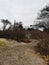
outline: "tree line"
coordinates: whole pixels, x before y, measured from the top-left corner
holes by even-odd
[[[15,20],[13,26],[10,21],[7,19],[1,19],[1,23],[3,23],[2,31],[8,30],[12,30],[21,29],[23,28],[23,26],[22,22],[16,22]],[[9,25],[9,26],[6,30],[7,25]]]
[[[13,26],[10,21],[7,19],[1,19],[1,23],[3,23],[2,31],[1,29],[0,32],[0,39],[1,37],[4,38],[9,38],[19,40],[26,39],[26,35],[28,34],[30,30],[33,31],[34,30],[34,26],[35,26],[36,29],[40,28],[44,28],[44,31],[48,31],[49,33],[49,5],[46,6],[41,10],[40,11],[38,14],[38,15],[35,21],[36,22],[35,25],[31,25],[30,26],[27,30],[25,29],[24,28],[22,22],[16,22],[15,20]],[[7,25],[9,25],[9,26],[6,30]],[[30,29],[30,27],[31,27],[31,28]],[[30,34],[31,34],[31,33],[30,32]]]

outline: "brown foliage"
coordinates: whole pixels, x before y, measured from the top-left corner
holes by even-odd
[[[40,51],[40,54],[47,55],[49,55],[49,39],[45,38],[47,39],[42,39],[37,45],[36,49],[39,53]]]
[[[9,30],[5,31],[0,31],[0,38],[2,38],[13,39],[19,41],[22,39],[25,39],[25,32],[21,31],[23,30],[19,31],[20,30],[14,31]]]
[[[49,34],[48,33],[37,30],[32,30],[31,32],[30,30],[30,35],[31,33],[30,38],[33,39],[40,39],[49,38]]]
[[[12,30],[0,31],[0,38],[1,38],[14,39],[14,40],[27,42],[31,40],[29,39],[42,39],[49,38],[49,34],[45,32],[42,32],[38,30],[34,30],[28,31],[30,30],[25,30],[21,29],[23,30]]]

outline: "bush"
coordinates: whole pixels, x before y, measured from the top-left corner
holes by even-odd
[[[12,39],[15,40],[20,41],[26,38],[26,33],[22,30],[10,31],[11,30],[7,31],[9,30],[5,31],[1,31],[0,34],[0,38]]]
[[[49,39],[44,39],[40,41],[37,45],[37,51],[41,53],[39,54],[48,55],[49,55]]]
[[[26,38],[26,34],[22,31],[18,31],[17,33],[16,31],[16,40],[19,41],[20,41]]]
[[[7,43],[6,39],[4,39],[0,38],[0,47],[6,47],[7,46],[6,43]]]

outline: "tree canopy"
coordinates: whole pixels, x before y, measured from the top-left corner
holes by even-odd
[[[49,5],[46,5],[41,11],[40,9],[40,13],[39,11],[37,18],[36,17],[36,22],[40,25],[38,26],[42,26],[46,28],[47,30],[49,27]]]
[[[12,23],[9,22],[11,21],[6,20],[8,19],[4,20],[6,19],[1,19],[1,21],[3,24],[3,31],[4,31],[7,25]]]

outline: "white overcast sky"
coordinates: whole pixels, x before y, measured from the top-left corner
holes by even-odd
[[[0,0],[0,19],[7,19],[11,21],[12,23],[15,19],[17,21],[22,21],[24,25],[28,25],[33,24],[33,22],[35,19],[37,15],[37,14],[41,8],[42,8],[47,4],[49,3],[49,0]]]

